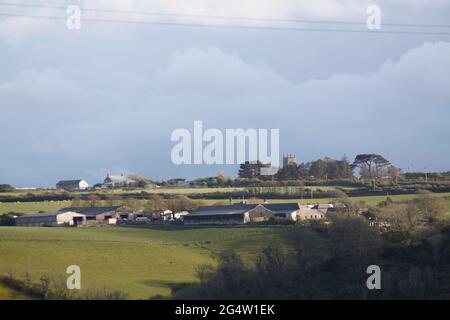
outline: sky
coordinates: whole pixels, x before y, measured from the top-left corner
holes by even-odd
[[[178,128],[193,130],[194,121],[201,120],[205,129],[263,128],[280,130],[280,152],[295,154],[301,163],[327,156],[340,159],[345,154],[351,161],[358,153],[379,153],[405,171],[448,171],[450,167],[450,37],[450,28],[408,27],[408,31],[427,31],[435,34],[412,34],[336,32],[340,29],[366,30],[367,6],[375,4],[381,8],[381,31],[397,31],[405,29],[388,24],[448,24],[450,0],[399,0],[395,1],[337,0],[248,0],[50,1],[9,1],[4,2],[62,7],[78,4],[82,9],[81,30],[68,30],[65,19],[38,19],[7,16],[3,14],[68,17],[65,10],[39,7],[20,7],[0,5],[0,182],[25,187],[53,187],[58,180],[83,178],[92,184],[102,181],[107,174],[131,173],[158,180],[177,177],[191,178],[216,175],[219,171],[234,177],[237,173],[236,165],[174,165],[171,160],[171,133]],[[296,23],[292,22],[196,18],[179,15],[224,16],[292,20],[361,22],[362,25]],[[156,24],[114,23],[110,20],[134,20],[184,24],[221,24],[229,27],[197,27]],[[179,16],[126,14],[122,11],[171,13]],[[330,31],[275,30],[274,28],[326,28]],[[117,12],[84,11],[85,7],[112,10]],[[84,19],[105,20],[110,22],[82,21]]]

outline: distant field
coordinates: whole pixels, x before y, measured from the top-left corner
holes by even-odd
[[[80,266],[82,274],[82,288],[103,288],[128,292],[131,298],[147,298],[157,295],[169,295],[171,286],[195,281],[195,268],[201,264],[215,264],[214,254],[226,249],[234,248],[246,259],[251,258],[261,247],[283,243],[282,238],[285,228],[281,227],[153,227],[149,228],[139,227],[69,228],[36,228],[0,227],[0,273],[6,273],[12,270],[16,277],[22,277],[28,271],[35,282],[42,274],[49,274],[54,277],[65,276],[66,267],[74,264]]]
[[[54,212],[64,207],[67,207],[71,205],[71,201],[44,201],[40,202],[31,202],[9,203],[0,203],[0,214],[5,213],[13,212],[22,213],[35,213],[40,211],[49,212]]]
[[[197,194],[220,193],[240,192],[245,190],[245,187],[224,187],[218,188],[196,187],[161,187],[163,188],[149,189],[138,189],[126,190],[120,189],[106,189],[94,191],[98,194],[117,194],[138,193],[142,191],[153,194],[159,193],[162,194]],[[53,190],[29,190],[25,191],[21,191],[2,193],[0,195],[7,197],[22,197],[28,195],[61,195],[65,192]],[[306,189],[315,190],[319,189],[325,191],[337,189],[333,186],[305,186]],[[351,187],[339,187],[346,190],[354,190],[359,188]],[[72,195],[80,195],[85,194],[85,192],[73,192]],[[284,187],[278,187],[281,189]]]

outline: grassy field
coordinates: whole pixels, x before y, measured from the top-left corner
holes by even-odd
[[[29,300],[30,298],[25,295],[18,292],[16,292],[16,291],[4,286],[5,285],[0,284],[0,300]]]
[[[162,188],[148,189],[105,189],[94,191],[98,194],[119,194],[138,193],[142,191],[153,194],[197,194],[220,193],[240,192],[248,189],[244,187],[222,187],[218,188],[196,187],[160,187]],[[60,190],[49,189],[47,190],[44,189],[40,190],[22,190],[11,192],[1,193],[2,196],[19,197],[29,195],[61,195],[66,193]],[[315,190],[321,189],[322,190],[333,190],[337,188],[333,186],[305,186],[305,188]],[[345,186],[340,188],[349,190],[353,190],[358,188]],[[73,195],[80,195],[85,194],[85,192],[72,192]],[[284,187],[280,187],[281,190]]]
[[[82,273],[82,288],[104,288],[110,290],[120,290],[129,293],[130,298],[147,298],[157,295],[169,295],[171,286],[195,281],[195,268],[201,264],[215,264],[214,254],[229,248],[234,248],[247,260],[259,249],[270,244],[282,243],[285,228],[281,227],[134,227],[76,228],[36,228],[0,227],[0,273],[11,272],[20,279],[28,271],[36,282],[42,274],[48,274],[54,277],[64,277],[68,265],[79,265]]]
[[[54,212],[64,207],[70,206],[72,202],[70,201],[44,201],[40,202],[23,202],[15,203],[17,202],[9,203],[0,203],[0,214],[5,213],[13,212],[22,213],[35,213],[40,211],[49,212]]]

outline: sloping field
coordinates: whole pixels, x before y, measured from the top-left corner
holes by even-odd
[[[252,227],[155,227],[149,228],[139,227],[69,228],[38,228],[0,227],[0,273],[12,272],[16,278],[23,278],[26,272],[30,273],[33,281],[38,281],[43,274],[48,274],[55,278],[66,279],[65,269],[70,265],[78,265],[81,269],[82,289],[91,288],[125,291],[132,298],[147,298],[157,295],[169,295],[171,287],[195,281],[195,268],[201,264],[215,264],[214,254],[226,249],[234,248],[246,258],[250,257],[261,248],[268,245],[281,243],[284,228]]]

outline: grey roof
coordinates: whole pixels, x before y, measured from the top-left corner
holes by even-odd
[[[263,204],[264,207],[271,211],[278,212],[282,211],[285,212],[292,212],[300,209],[300,205],[297,203],[278,203],[276,204]]]
[[[110,206],[106,207],[95,207],[75,208],[63,208],[59,210],[59,213],[67,212],[72,211],[74,212],[83,214],[87,216],[95,216],[106,213],[112,212],[122,207],[123,206]]]
[[[135,180],[127,178],[126,176],[120,175],[109,175],[104,179],[104,183],[131,183],[136,182]]]
[[[63,180],[58,182],[57,185],[60,186],[70,186],[77,185],[77,187],[82,180],[83,182],[83,179],[78,179],[80,180]]]
[[[87,216],[95,216],[106,213],[115,211],[120,208],[122,207],[120,206],[110,206],[108,207],[91,207],[83,208],[80,210],[78,212],[83,214]]]
[[[36,218],[53,217],[59,215],[57,214],[61,214],[61,212],[52,212],[50,213],[46,212],[48,213],[44,213],[26,214],[15,218],[21,220],[19,219]]]
[[[58,210],[58,213],[73,212],[77,212],[83,208],[77,207],[65,207],[67,208],[62,208]]]
[[[198,208],[193,212],[185,217],[193,216],[218,215],[223,215],[242,214],[252,209],[258,205],[256,204],[235,204],[234,205],[230,205],[208,206],[202,206]]]
[[[225,215],[242,214],[246,212],[255,208],[260,205],[271,211],[275,213],[287,213],[292,212],[299,209],[300,207],[298,203],[282,203],[280,204],[237,204],[231,205],[209,206],[204,206],[200,207],[196,210],[188,215],[187,217],[191,216],[220,215]]]

